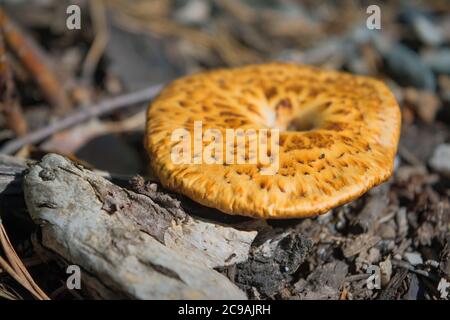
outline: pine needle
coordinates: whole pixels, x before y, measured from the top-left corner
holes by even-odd
[[[0,267],[6,271],[9,275],[26,289],[38,300],[49,300],[49,297],[45,293],[34,281],[23,263],[15,251],[8,237],[3,225],[0,219],[0,243],[4,253],[6,257],[6,259],[0,256]]]

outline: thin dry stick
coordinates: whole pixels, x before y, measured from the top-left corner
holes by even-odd
[[[3,29],[0,24],[0,111],[4,116],[6,120],[6,124],[16,135],[21,136],[27,133],[27,124],[15,94],[15,89],[12,72],[8,64],[3,36]]]
[[[40,296],[31,286],[28,282],[15,272],[13,268],[9,265],[7,261],[5,260],[0,256],[0,266],[16,281],[26,289],[36,298],[40,300],[44,300]]]
[[[12,246],[2,224],[0,222],[0,242],[5,253],[7,257],[8,261],[4,260],[0,255],[0,266],[14,279],[30,292],[34,296],[38,299],[43,300],[49,300],[48,296],[44,293],[34,281],[23,264],[20,259],[17,255]]]
[[[90,1],[89,5],[95,32],[96,33],[95,38],[90,48],[82,67],[82,77],[85,82],[89,84],[92,80],[94,72],[106,46],[109,38],[108,30],[106,13],[103,1]]]
[[[73,126],[94,117],[107,113],[132,105],[143,102],[149,101],[155,97],[162,87],[162,85],[157,85],[132,93],[126,94],[102,101],[98,104],[81,108],[78,107],[79,111],[71,115],[45,127],[13,140],[7,143],[0,149],[0,153],[11,154],[28,144],[33,144],[39,142],[55,133]]]
[[[23,300],[18,293],[13,290],[10,288],[0,283],[0,298],[6,299],[9,300]]]
[[[47,300],[49,299],[47,295],[42,290],[34,281],[30,274],[15,251],[3,226],[4,225],[0,225],[0,240],[3,245],[4,250],[11,265],[16,273],[24,279],[30,285],[40,298]]]
[[[9,266],[8,262],[5,260],[0,256],[0,266],[15,280],[32,293],[35,294],[36,294],[32,288],[18,275],[17,274],[11,266]]]
[[[33,76],[40,87],[47,100],[53,106],[57,108],[58,112],[62,112],[70,107],[71,103],[69,98],[63,87],[57,77],[46,63],[42,52],[37,45],[22,32],[6,14],[4,10],[0,7],[0,26],[3,30],[4,38],[7,45],[11,50],[20,60],[25,67]]]

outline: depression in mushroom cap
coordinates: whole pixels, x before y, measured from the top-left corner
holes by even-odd
[[[163,185],[204,205],[219,209],[223,212],[262,218],[288,218],[312,216],[324,213],[334,207],[352,200],[391,177],[400,131],[400,111],[393,95],[384,83],[371,78],[292,64],[273,63],[230,69],[221,69],[188,76],[177,80],[167,86],[149,108],[146,137],[146,144],[152,169]],[[173,161],[173,152],[181,143],[189,152],[184,162]],[[245,152],[238,158],[240,147],[244,146]],[[211,142],[221,146],[221,148],[211,148]],[[257,150],[252,149],[256,140]],[[264,171],[271,166],[274,170]],[[178,134],[179,141],[173,141]]]

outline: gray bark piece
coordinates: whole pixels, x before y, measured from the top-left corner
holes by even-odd
[[[194,259],[211,268],[226,266],[236,263],[242,262],[247,260],[250,246],[257,232],[246,232],[240,231],[238,232],[234,229],[221,227],[220,225],[200,222],[190,219],[182,224],[175,225],[168,229],[165,234],[164,241],[167,247],[178,250],[186,259]],[[187,236],[190,241],[185,241]]]
[[[349,239],[349,241],[344,245],[343,249],[343,253],[346,258],[349,258],[369,249],[376,245],[381,239],[379,236],[375,236],[368,234],[362,234],[357,237],[353,239]]]
[[[123,189],[58,155],[51,154],[44,157],[40,163],[31,166],[29,172],[24,179],[24,193],[28,209],[33,220],[42,226],[42,246],[72,264],[78,264],[83,271],[82,276],[91,279],[82,283],[92,296],[103,298],[172,299],[245,299],[246,295],[226,278],[211,268],[247,259],[248,250],[257,232],[242,231],[202,221],[189,216],[175,203],[171,208],[161,207],[147,195],[139,194]],[[226,261],[234,250],[234,258],[230,261]]]
[[[27,168],[27,164],[25,160],[20,159],[5,155],[0,155],[0,194],[9,194],[17,192],[21,190],[21,186],[16,183],[16,177],[21,174]]]
[[[441,144],[437,146],[429,162],[430,166],[436,171],[440,173],[445,176],[450,177],[450,144],[446,143],[448,144]]]
[[[348,272],[348,267],[343,261],[334,261],[318,267],[307,277],[306,281],[302,280],[296,284],[296,290],[299,292],[297,296],[301,299],[308,300],[339,299],[340,289]]]
[[[369,196],[365,206],[361,211],[351,222],[352,229],[358,233],[368,232],[368,231],[373,229],[374,226],[377,219],[384,214],[388,207],[389,202],[388,195],[388,185],[384,184],[377,187],[373,189],[369,192]]]

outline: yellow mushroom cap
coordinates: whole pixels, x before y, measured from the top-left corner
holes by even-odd
[[[185,195],[202,204],[229,214],[236,214],[262,218],[292,218],[318,215],[358,197],[374,186],[383,182],[391,176],[400,132],[400,111],[394,96],[384,83],[372,78],[293,64],[273,63],[229,69],[221,69],[188,76],[174,81],[165,88],[149,107],[147,118],[146,147],[148,151],[152,170],[164,186]],[[274,175],[263,174],[260,163],[227,164],[187,163],[177,164],[173,162],[171,155],[174,145],[172,134],[176,129],[184,128],[194,137],[194,121],[202,121],[203,132],[208,128],[218,130],[226,138],[226,129],[279,129],[278,170]],[[201,142],[205,147],[210,141]]]

